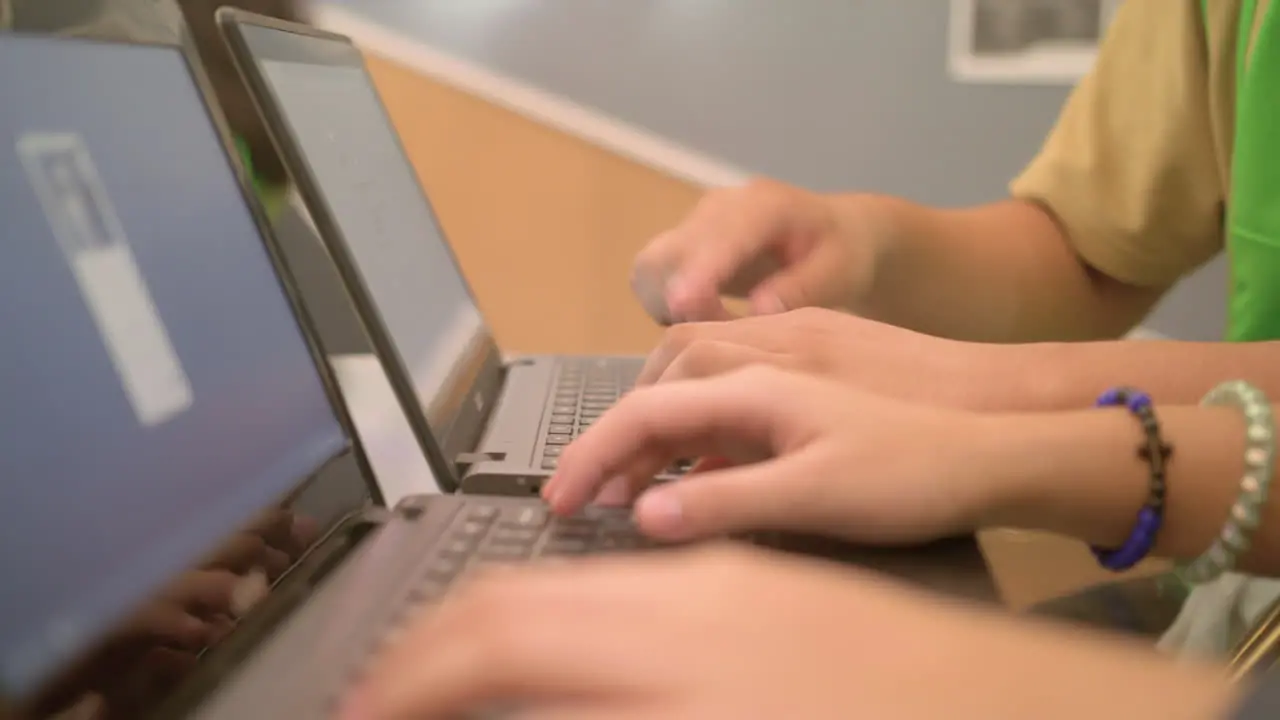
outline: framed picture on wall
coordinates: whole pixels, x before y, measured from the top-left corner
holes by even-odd
[[[948,64],[952,78],[962,82],[1026,84],[1074,84],[1091,68],[1098,44],[1121,0],[951,0]]]

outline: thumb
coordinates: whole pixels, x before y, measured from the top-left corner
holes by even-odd
[[[803,525],[805,486],[796,478],[823,477],[823,473],[803,472],[795,457],[784,457],[753,464],[696,473],[678,481],[652,487],[637,500],[634,513],[637,524],[646,535],[666,541],[685,541],[717,537],[749,530],[796,528]]]
[[[783,267],[762,282],[750,295],[751,313],[757,315],[775,314],[806,307],[835,307],[844,305],[853,278],[841,277],[847,274],[847,264],[839,246],[829,242],[820,244],[806,255]]]

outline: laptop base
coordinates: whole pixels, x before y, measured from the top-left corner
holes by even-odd
[[[475,453],[458,458],[462,493],[522,496],[539,493],[543,481],[554,473],[561,451],[632,387],[645,359],[637,356],[529,356],[509,365],[504,385]]]

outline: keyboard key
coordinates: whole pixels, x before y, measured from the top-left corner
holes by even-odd
[[[556,539],[554,538],[543,547],[543,554],[552,556],[561,555],[578,555],[585,554],[589,549],[589,545],[587,541],[579,538],[568,538]]]
[[[471,542],[461,539],[447,541],[440,551],[441,558],[460,561],[465,559],[472,554],[479,542]]]
[[[548,457],[543,460],[541,464],[541,468],[545,470],[553,470],[557,469],[558,465],[558,458],[552,457]]]
[[[489,526],[489,522],[467,519],[455,532],[456,536],[462,539],[473,540],[478,540],[485,532]]]
[[[511,528],[542,529],[546,525],[550,518],[548,511],[540,506],[529,506],[509,509],[504,513],[499,528]]]
[[[554,445],[544,447],[544,457],[557,457],[561,455],[563,451],[563,446]]]
[[[595,520],[583,517],[575,517],[573,518],[560,518],[555,521],[552,530],[553,534],[558,537],[593,537],[598,531],[601,524]]]
[[[562,424],[571,423],[575,420],[576,414],[576,408],[574,413],[560,414],[553,414],[550,419],[550,422],[556,424]]]
[[[570,424],[553,424],[548,426],[548,432],[552,434],[571,434],[573,430],[573,426]]]
[[[531,546],[535,543],[540,534],[539,530],[534,528],[520,527],[500,527],[494,533],[491,538],[491,542],[495,544],[523,544]]]
[[[483,522],[490,522],[498,517],[499,511],[497,507],[490,505],[473,505],[468,508],[468,519]]]
[[[481,562],[489,561],[512,562],[527,559],[531,553],[531,547],[519,544],[501,544],[499,545],[489,545],[482,550],[479,556]]]
[[[429,567],[426,575],[429,580],[445,583],[449,583],[453,581],[461,570],[463,566],[460,562],[447,558],[442,557],[435,559]]]
[[[557,434],[547,435],[545,443],[548,445],[566,445],[570,443],[573,438],[569,435]]]

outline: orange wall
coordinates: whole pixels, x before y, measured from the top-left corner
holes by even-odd
[[[368,64],[461,264],[503,349],[517,352],[644,353],[660,332],[633,300],[627,283],[632,255],[653,235],[674,225],[701,195],[697,188],[431,80],[393,62],[370,55]]]

